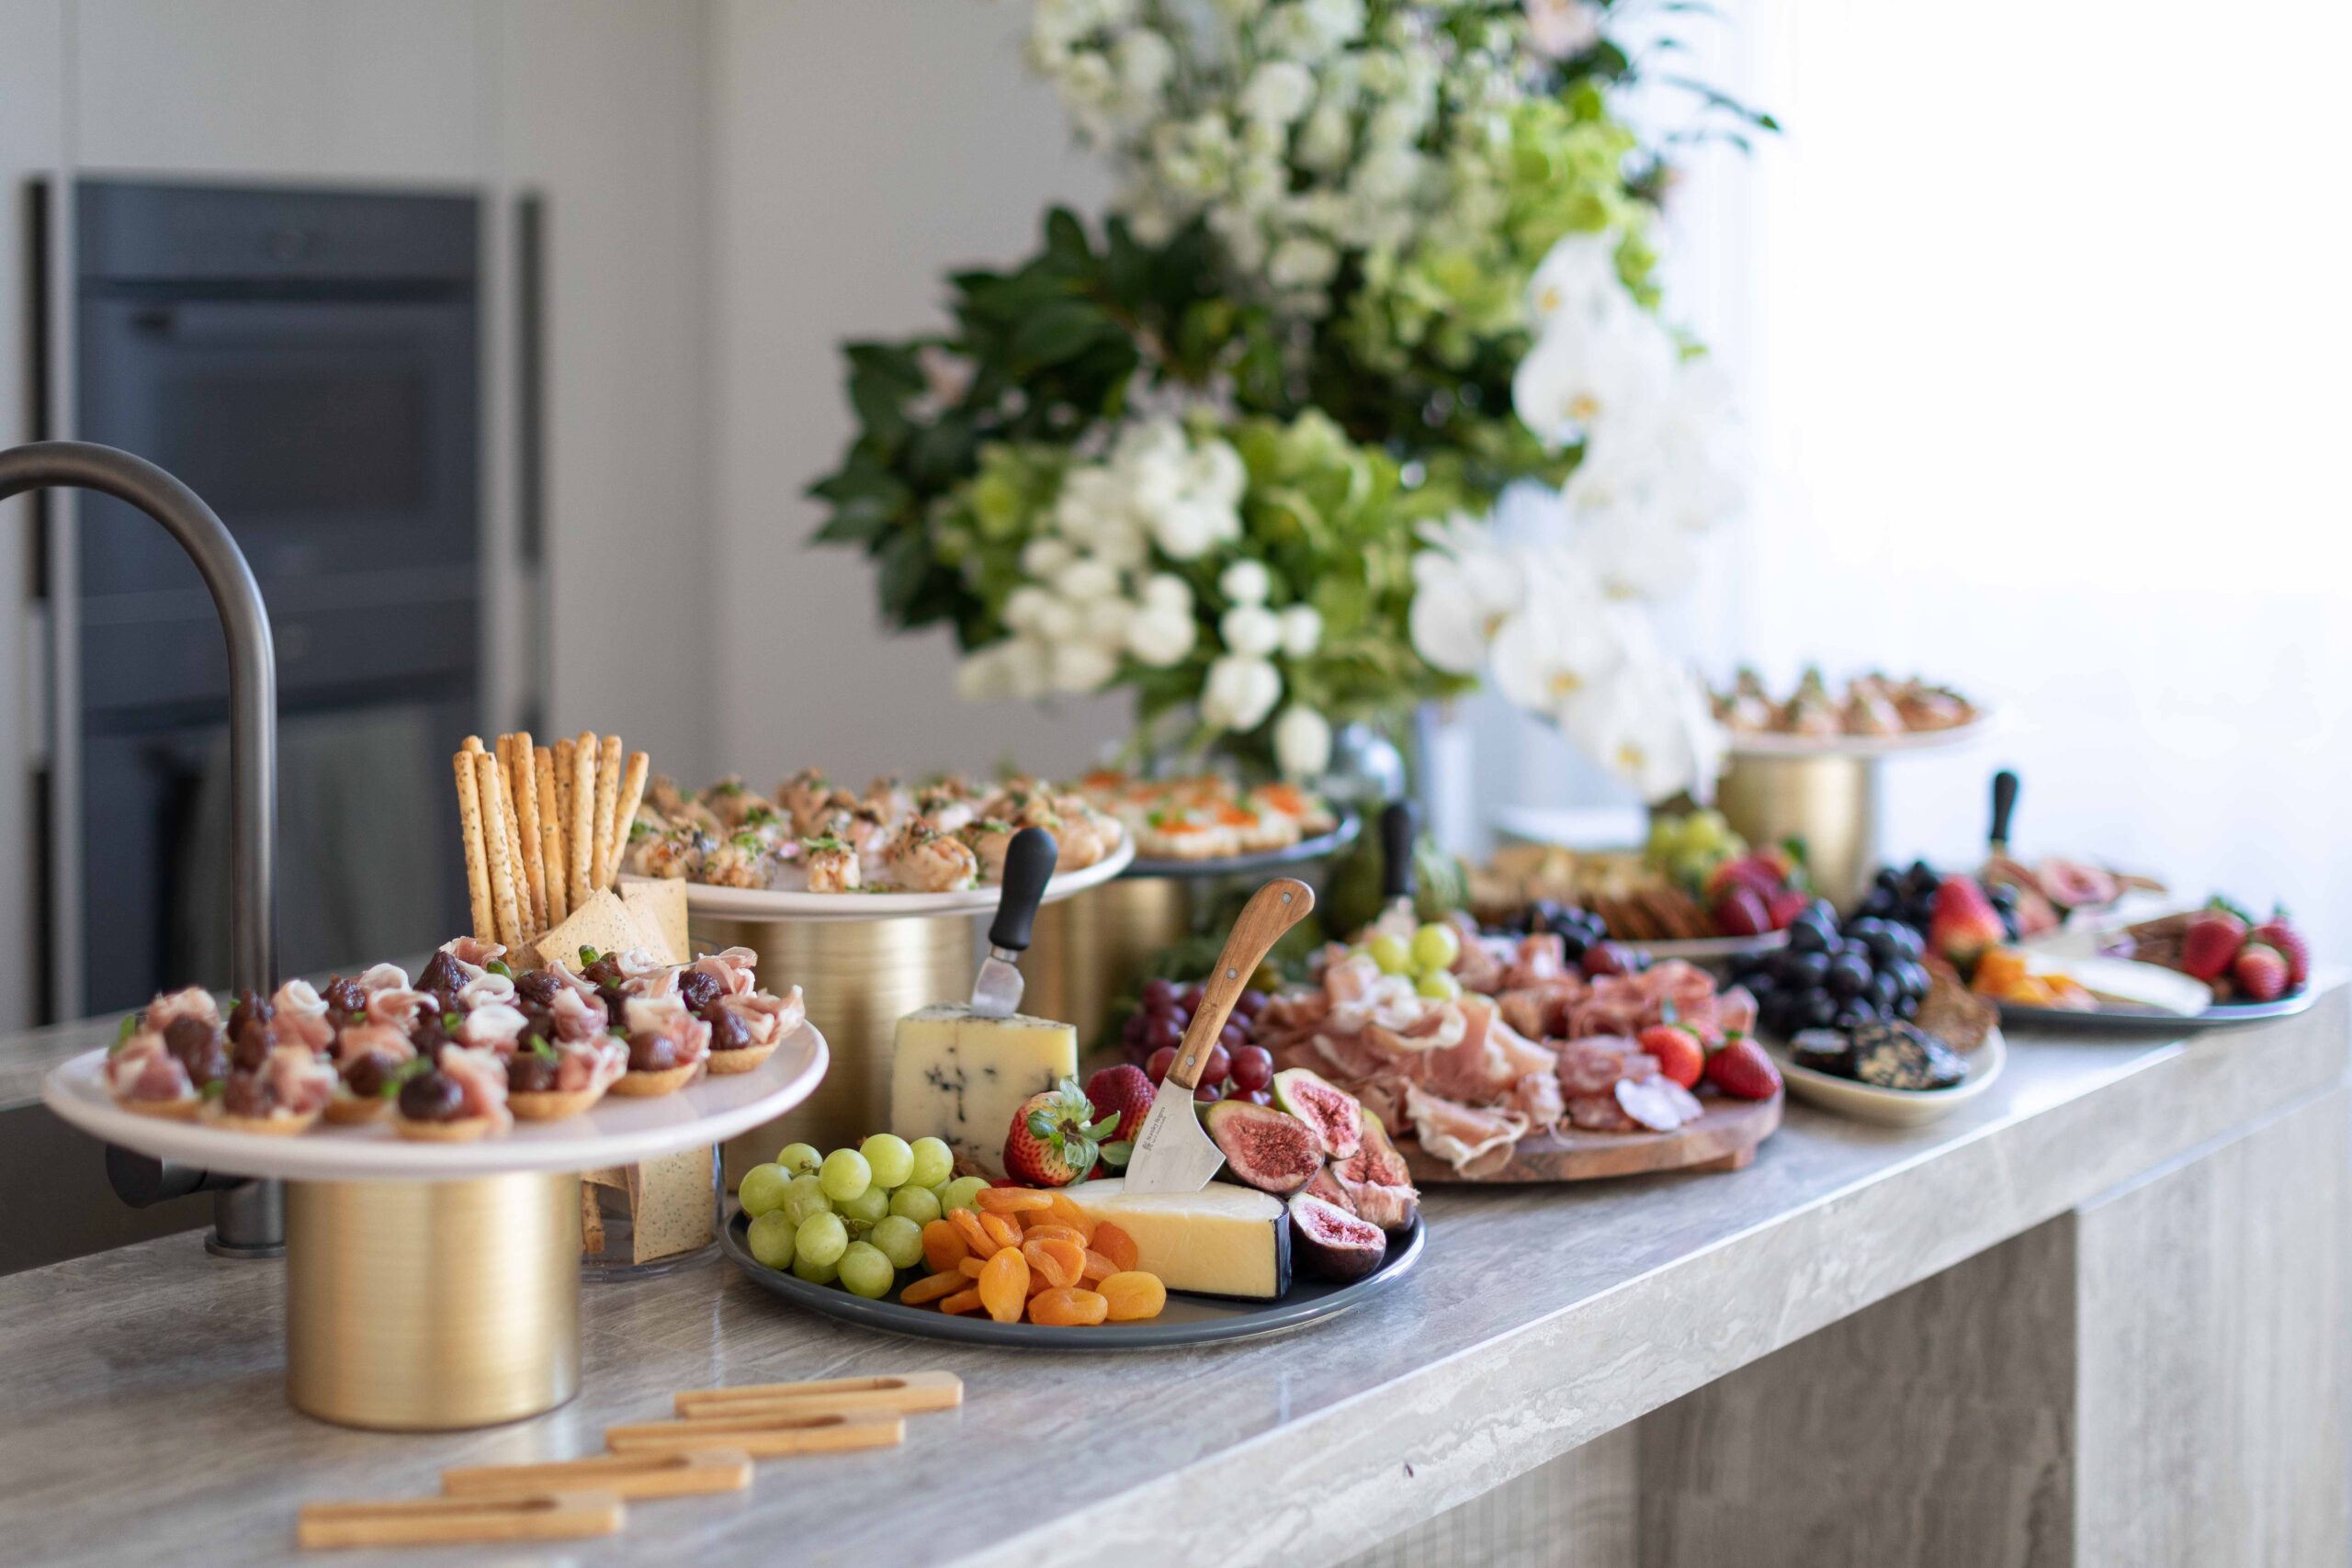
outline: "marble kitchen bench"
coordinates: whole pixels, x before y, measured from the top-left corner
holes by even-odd
[[[893,1338],[796,1314],[719,1264],[585,1292],[584,1393],[568,1407],[514,1427],[424,1437],[347,1432],[295,1415],[282,1396],[280,1267],[211,1259],[187,1234],[0,1278],[0,1562],[238,1564],[291,1562],[300,1502],[426,1493],[441,1467],[594,1452],[606,1423],[663,1416],[674,1389],[946,1366],[967,1380],[962,1410],[911,1419],[900,1450],[765,1463],[747,1495],[636,1504],[622,1536],[535,1549],[343,1553],[339,1561],[730,1564],[2037,1564],[2343,1563],[2346,1557],[2347,992],[2339,986],[2301,1017],[2173,1043],[2017,1034],[2005,1077],[1952,1120],[1920,1129],[1870,1128],[1797,1106],[1746,1172],[1431,1195],[1429,1253],[1415,1275],[1357,1312],[1288,1337],[1182,1353],[1023,1355]]]

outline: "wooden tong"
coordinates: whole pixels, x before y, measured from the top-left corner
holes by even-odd
[[[681,1392],[673,1397],[677,1415],[692,1419],[722,1415],[812,1415],[876,1412],[903,1415],[942,1411],[961,1405],[963,1390],[959,1376],[944,1371],[930,1371],[899,1375],[864,1376]]]
[[[613,1534],[621,1529],[627,1516],[620,1497],[608,1490],[496,1497],[446,1496],[385,1501],[307,1504],[299,1514],[298,1540],[306,1549],[571,1540]]]
[[[872,1411],[815,1414],[756,1412],[618,1426],[605,1428],[606,1446],[616,1454],[672,1454],[715,1450],[733,1450],[759,1459],[892,1447],[903,1442],[905,1422],[896,1416]]]
[[[750,1455],[741,1449],[700,1448],[673,1452],[652,1451],[611,1453],[560,1461],[454,1468],[442,1472],[443,1494],[452,1496],[527,1496],[582,1489],[608,1492],[624,1498],[649,1498],[712,1494],[741,1490],[749,1486],[753,1470]]]

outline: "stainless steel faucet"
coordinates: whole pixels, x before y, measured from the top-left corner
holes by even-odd
[[[128,453],[97,444],[47,441],[0,451],[0,501],[41,488],[78,488],[107,493],[145,513],[170,532],[198,567],[223,625],[229,661],[232,817],[231,964],[232,988],[266,995],[276,987],[276,676],[270,624],[256,581],[243,553],[217,514],[187,487],[163,468]],[[207,1247],[225,1256],[272,1256],[283,1249],[282,1193],[276,1183],[187,1169],[109,1147],[107,1169],[118,1193],[136,1207],[195,1190],[213,1190],[215,1226]]]

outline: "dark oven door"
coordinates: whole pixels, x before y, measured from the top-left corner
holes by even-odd
[[[478,384],[473,303],[455,298],[196,298],[150,289],[103,293],[82,300],[80,434],[143,455],[182,479],[225,520],[263,583],[426,571],[470,592],[477,566]],[[197,578],[172,540],[118,502],[92,495],[81,504],[80,592],[90,597],[197,588]]]

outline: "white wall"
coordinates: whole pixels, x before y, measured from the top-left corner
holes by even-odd
[[[715,366],[719,437],[718,525],[725,635],[715,674],[724,764],[763,782],[812,763],[849,777],[949,765],[985,769],[1008,755],[1036,770],[1069,770],[1091,759],[1096,742],[1125,733],[1124,708],[1109,699],[1072,705],[1055,716],[1019,705],[964,705],[951,693],[952,647],[944,634],[887,639],[879,629],[871,569],[854,551],[805,547],[820,513],[800,492],[835,462],[851,431],[837,349],[844,336],[910,333],[943,321],[941,275],[950,265],[1011,262],[1030,251],[1049,199],[1097,204],[1105,189],[1097,167],[1069,146],[1058,107],[1020,63],[1017,39],[1028,8],[966,0],[718,0],[714,27]]]
[[[2258,0],[2222,14],[2055,0],[2022,21],[1834,0],[1773,0],[1752,10],[1757,96],[1784,113],[1791,134],[1760,168],[1753,256],[1758,353],[1752,393],[1765,471],[1744,608],[1755,649],[1783,677],[1802,660],[1922,667],[1965,681],[2006,703],[2015,721],[2001,741],[1963,763],[1907,763],[1891,775],[1890,838],[1956,861],[1981,853],[1985,773],[2004,760],[2022,770],[2019,852],[2096,853],[2262,905],[2281,897],[2312,921],[2324,952],[2352,952],[2352,844],[2341,802],[2352,762],[2352,533],[2344,457],[2352,412],[2340,63],[2352,54],[2352,20],[2343,8]]]

